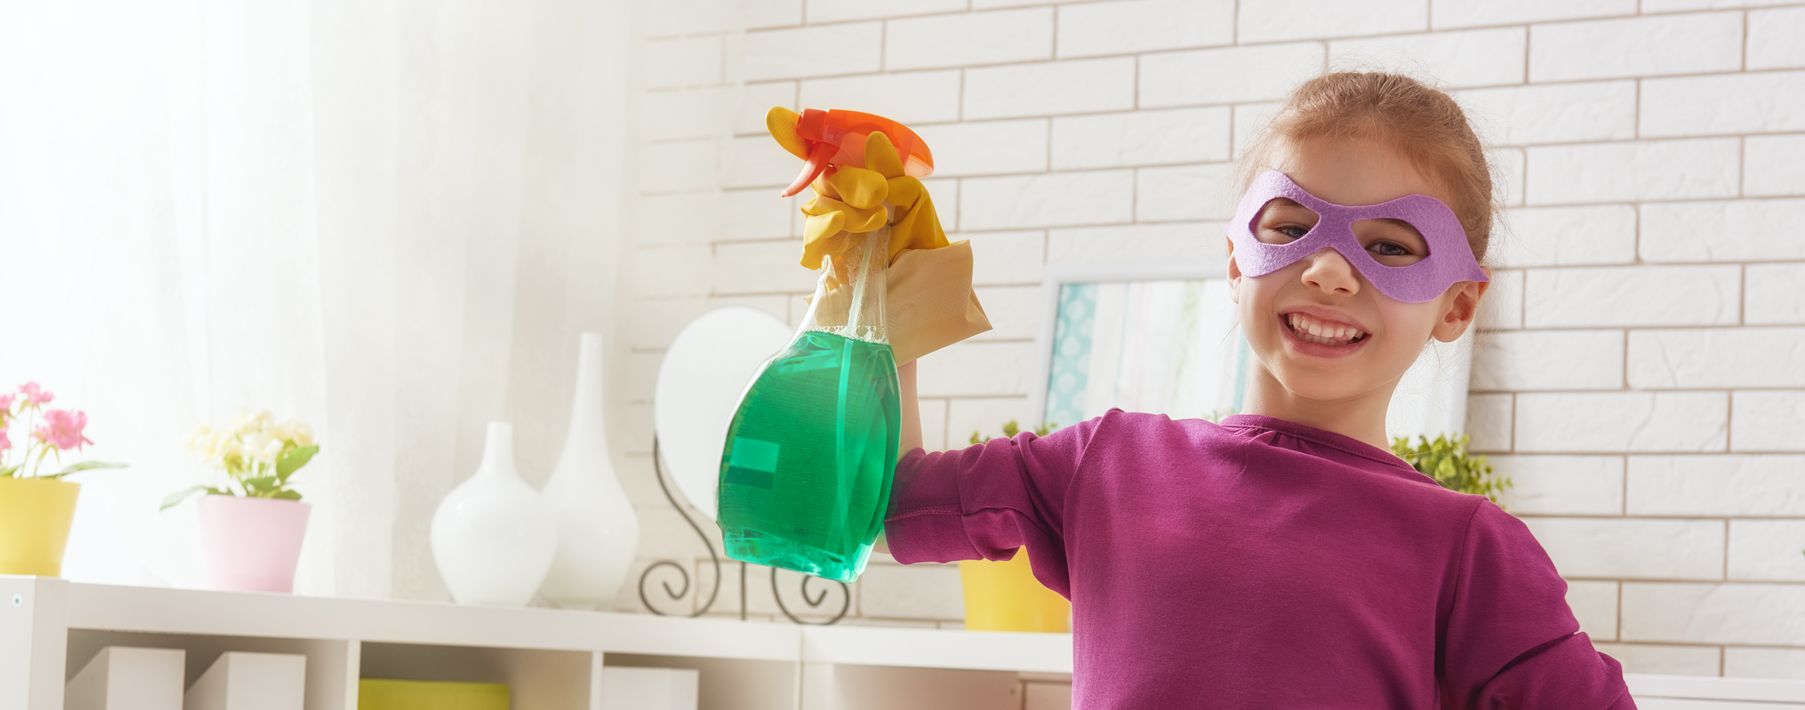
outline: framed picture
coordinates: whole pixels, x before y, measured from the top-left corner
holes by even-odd
[[[1082,267],[1050,267],[1043,283],[1044,315],[1036,349],[1037,375],[1031,391],[1030,413],[1059,427],[1100,415],[1111,407],[1166,414],[1173,418],[1214,419],[1244,411],[1249,381],[1261,366],[1242,333],[1228,282],[1223,273],[1184,268]],[[1451,344],[1431,339],[1397,384],[1386,416],[1389,437],[1462,432],[1475,327]]]

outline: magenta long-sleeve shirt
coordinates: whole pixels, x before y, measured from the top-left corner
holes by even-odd
[[[1237,413],[1217,423],[1112,409],[1108,413],[1037,438],[1032,432],[945,452],[908,451],[899,461],[885,527],[889,551],[899,563],[1010,558],[1025,545],[1037,579],[1074,602],[1074,707],[1078,710],[1217,707],[1478,708],[1633,708],[1618,661],[1594,648],[1565,601],[1566,583],[1523,523],[1482,496],[1449,491],[1387,451],[1352,437],[1270,416]]]

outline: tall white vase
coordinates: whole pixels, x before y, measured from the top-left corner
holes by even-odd
[[[560,542],[554,563],[540,591],[547,601],[560,607],[611,610],[633,562],[638,547],[639,527],[637,516],[615,472],[608,448],[604,417],[602,337],[597,333],[581,334],[571,421],[564,447],[544,492],[555,508]]]
[[[520,477],[514,461],[512,427],[506,422],[489,422],[483,457],[475,474],[448,494],[435,513],[430,531],[434,560],[454,600],[461,604],[520,607],[530,601],[549,569],[558,544],[552,506]]]

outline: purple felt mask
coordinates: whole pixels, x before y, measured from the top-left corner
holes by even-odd
[[[1458,281],[1489,281],[1477,263],[1458,218],[1446,204],[1431,196],[1418,193],[1371,205],[1344,205],[1325,201],[1304,190],[1282,172],[1268,169],[1255,178],[1240,201],[1234,218],[1226,232],[1235,245],[1234,260],[1245,276],[1261,277],[1327,247],[1338,252],[1383,294],[1400,302],[1420,302],[1432,300]],[[1410,224],[1427,242],[1428,254],[1407,265],[1384,265],[1362,245],[1351,227],[1357,221],[1371,219],[1396,219]],[[1258,227],[1254,222],[1267,202],[1278,197],[1289,198],[1318,215],[1316,223],[1302,236],[1282,244],[1261,242],[1254,234]],[[1415,245],[1401,244],[1415,252]]]

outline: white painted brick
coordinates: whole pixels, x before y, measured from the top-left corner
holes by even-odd
[[[1258,136],[1264,131],[1283,106],[1283,102],[1268,102],[1253,104],[1239,104],[1234,107],[1233,120],[1233,146],[1232,157],[1238,161],[1253,144]]]
[[[1568,577],[1599,577],[1625,579],[1721,579],[1724,558],[1724,526],[1721,521],[1608,519],[1530,518],[1524,521],[1547,552],[1562,575]]]
[[[631,404],[649,404],[652,399],[658,370],[664,360],[665,350],[656,351],[630,351],[625,355],[623,363],[626,370],[626,376],[622,381],[621,397]]]
[[[969,439],[973,432],[981,433],[982,437],[1000,436],[1003,423],[1015,419],[1020,426],[1038,425],[1039,416],[1029,412],[1030,405],[1027,397],[1009,397],[1005,398],[960,398],[950,400],[947,423],[948,450],[958,450],[970,446]],[[1059,422],[1063,427],[1071,422]],[[1026,368],[1032,362],[1024,362]]]
[[[821,23],[961,11],[966,9],[966,2],[962,0],[911,0],[905,3],[882,3],[865,0],[807,0],[806,16],[809,23]]]
[[[1028,392],[1028,380],[1032,379],[1025,364],[1032,361],[1034,349],[1031,343],[966,341],[923,356],[918,367],[918,387],[920,396],[931,397],[996,396],[1025,396]]]
[[[718,143],[713,140],[689,140],[646,144],[641,146],[639,168],[635,176],[637,189],[647,192],[715,189],[717,176],[715,172],[719,159]]]
[[[631,260],[625,269],[630,292],[645,297],[668,297],[677,296],[704,297],[708,295],[715,277],[715,265],[712,260],[710,247],[705,244],[696,245],[634,248],[631,253]]]
[[[885,41],[885,70],[950,67],[1005,62],[1053,59],[1053,10],[1049,8],[955,14],[889,21]]]
[[[1044,231],[1019,231],[1015,232],[980,232],[969,235],[949,234],[950,241],[969,240],[973,256],[973,283],[979,285],[1038,284],[1043,277],[1046,258],[1046,237]]]
[[[1805,487],[1798,485],[1805,476],[1805,457],[1757,455],[1629,456],[1627,463],[1627,512],[1631,515],[1746,516],[1805,516]]]
[[[1086,116],[1052,118],[1051,168],[1059,170],[1224,161],[1229,158],[1229,130],[1231,111],[1227,106],[1193,109],[1153,110]]]
[[[1718,676],[1720,648],[1711,647],[1648,644],[1596,643],[1595,647],[1620,662],[1625,673]]]
[[[787,299],[782,296],[743,296],[731,297],[660,299],[637,298],[623,299],[619,306],[623,313],[632,314],[625,321],[624,335],[627,347],[635,349],[662,349],[668,346],[680,330],[695,318],[710,310],[728,306],[747,306],[766,311],[781,319],[787,317]]]
[[[1059,8],[1058,56],[1063,58],[1141,52],[1232,44],[1235,3],[1231,0],[1130,0],[1125,2],[1087,3]]]
[[[645,41],[645,81],[648,88],[692,86],[719,83],[723,77],[723,39],[717,35]]]
[[[922,447],[930,451],[942,450],[946,448],[946,421],[948,400],[940,399],[919,399],[918,404],[921,420],[923,439]]]
[[[1730,520],[1728,570],[1729,578],[1733,580],[1805,582],[1805,520]],[[1802,477],[1795,472],[1794,479]]]
[[[1503,506],[1514,514],[1545,515],[1618,515],[1623,509],[1624,460],[1618,456],[1501,455],[1486,457],[1495,475],[1509,479],[1512,485],[1500,497]]]
[[[1491,331],[1476,334],[1471,386],[1476,389],[1521,391],[1536,390],[1620,389],[1623,378],[1623,334],[1619,331]]]
[[[1805,649],[1724,647],[1723,675],[1727,677],[1805,680]]]
[[[964,119],[973,119],[1121,110],[1134,107],[1134,57],[1089,59],[971,69],[965,70],[964,103]]]
[[[787,185],[795,178],[803,163],[781,147],[768,135],[737,137],[723,139],[723,149],[717,184],[725,188],[769,188],[767,193],[772,201],[780,201],[779,188]]]
[[[1757,7],[1771,5],[1791,4],[1796,0],[1642,0],[1642,11],[1646,13],[1669,12],[1691,10],[1725,9],[1743,7]]]
[[[1040,226],[1118,223],[1130,221],[1133,207],[1133,172],[1128,170],[1044,174],[1014,177],[968,178],[961,185],[960,228],[964,230],[1017,229]]]
[[[1527,272],[1525,327],[1617,326],[1737,324],[1740,310],[1740,268],[1735,266],[1641,266],[1532,269]]]
[[[1745,322],[1751,324],[1805,324],[1805,291],[1800,288],[1805,283],[1805,264],[1752,264],[1745,267]]]
[[[1493,0],[1431,0],[1431,12],[1432,26],[1437,29],[1486,25],[1518,24],[1541,21],[1637,14],[1637,0],[1519,0],[1512,2],[1497,2]]]
[[[1148,107],[1245,102],[1282,99],[1299,83],[1319,74],[1324,67],[1325,47],[1318,41],[1153,54],[1140,57],[1140,107]]]
[[[977,10],[1034,5],[1058,5],[1077,2],[1084,2],[1088,0],[971,0],[972,9]]]
[[[1748,12],[1748,27],[1747,70],[1805,66],[1805,23],[1805,8],[1795,7],[1779,9]]]
[[[713,241],[778,238],[791,234],[789,201],[778,198],[771,192],[763,189],[754,191],[690,192],[635,196],[632,205],[632,244],[643,246],[668,246],[684,244],[707,244]],[[756,194],[756,199],[746,199],[747,194]]]
[[[805,80],[800,83],[799,106],[810,108],[848,108],[881,115],[908,124],[953,121],[958,119],[960,102],[960,77],[958,71],[921,71],[839,78]]]
[[[1742,17],[1740,12],[1657,16],[1537,25],[1530,29],[1529,79],[1533,82],[1662,75],[1738,70],[1741,63],[1742,39]]]
[[[1202,165],[1142,168],[1136,171],[1135,220],[1145,222],[1214,219],[1226,220],[1232,217],[1237,199],[1232,186],[1232,166],[1226,162]]]
[[[1795,131],[1805,130],[1805,71],[1791,71],[1643,80],[1641,89],[1640,130],[1643,137]]]
[[[1616,637],[1618,582],[1577,580],[1569,582],[1565,599],[1580,625],[1580,629],[1593,639],[1611,639]]]
[[[1474,128],[1487,145],[1522,145],[1631,139],[1636,136],[1636,88],[1634,80],[1609,81],[1460,90],[1452,94],[1461,104]]]
[[[1486,290],[1481,299],[1478,316],[1474,325],[1482,331],[1515,329],[1522,327],[1523,284],[1524,272],[1511,270],[1494,270]]]
[[[1728,407],[1728,394],[1713,392],[1612,392],[1604,393],[1524,393],[1516,395],[1515,444],[1516,452],[1594,452],[1599,453],[1724,451],[1726,443]]]
[[[1038,334],[1045,304],[1044,292],[1037,286],[976,286],[974,290],[993,327],[990,331],[974,336],[972,340],[1030,340]]]
[[[1513,208],[1505,211],[1495,223],[1493,240],[1488,248],[1488,261],[1499,267],[1560,266],[1627,264],[1636,260],[1636,210],[1630,205],[1603,205],[1598,206]]]
[[[639,116],[642,137],[648,140],[659,140],[714,137],[731,133],[765,133],[764,112],[774,105],[794,106],[796,89],[794,82],[747,84],[741,89],[726,87],[709,87],[648,91],[641,96]]]
[[[1528,204],[1549,204],[1695,198],[1727,197],[1736,195],[1739,169],[1739,143],[1735,138],[1628,142],[1585,145],[1527,147]]]
[[[1798,354],[1805,353],[1805,328],[1745,327],[1730,329],[1662,330],[1630,331],[1627,373],[1630,386],[1637,389],[1722,387],[1805,387],[1805,359]]]
[[[1756,584],[1652,583],[1626,582],[1623,590],[1621,635],[1624,640],[1690,643],[1762,644],[1795,644],[1805,636],[1805,585]]]
[[[960,202],[960,193],[959,178],[940,178],[936,177],[922,180],[929,193],[944,230],[950,232],[959,230],[958,209]]]
[[[857,584],[862,615],[880,618],[924,619],[963,619],[964,607],[959,568],[956,564],[912,565],[869,564]]]
[[[1520,27],[1509,27],[1332,41],[1327,45],[1330,69],[1393,71],[1427,79],[1433,85],[1444,88],[1523,83],[1528,31]],[[1333,7],[1365,10],[1365,4],[1334,4]],[[1267,3],[1252,3],[1254,7],[1267,7]],[[1342,35],[1355,33],[1337,32]]]
[[[668,0],[645,6],[641,13],[644,35],[649,38],[661,38],[674,35],[689,35],[716,34],[733,30],[738,18],[732,13],[721,12],[722,4],[719,0]]]
[[[1780,451],[1805,452],[1805,391],[1745,391],[1731,393],[1731,449],[1737,451]],[[1798,514],[1805,517],[1805,506]]]
[[[728,63],[735,76],[750,81],[864,73],[878,71],[881,65],[882,23],[871,22],[748,32],[743,35],[737,61]]]
[[[812,291],[817,277],[800,265],[801,245],[799,241],[786,240],[768,242],[720,243],[714,249],[715,292],[722,294],[782,293]]]
[[[1307,0],[1262,0],[1241,4],[1238,13],[1237,41],[1242,43],[1397,33],[1428,30],[1428,5],[1420,0],[1382,0],[1354,3]]]
[[[758,0],[754,2],[746,2],[737,4],[743,14],[741,18],[747,29],[754,29],[797,25],[803,22],[803,0]]]
[[[1196,265],[1201,272],[1212,274],[1226,274],[1226,247],[1220,223],[1170,223],[1153,225],[1126,225],[1077,229],[1056,229],[1049,232],[1047,260],[1049,264],[1070,265],[1105,268],[1117,266],[1161,266]]]
[[[1466,433],[1470,436],[1468,448],[1472,453],[1506,452],[1512,450],[1513,428],[1513,396],[1508,394],[1473,394],[1468,397],[1466,419]]]
[[[1640,205],[1640,256],[1645,261],[1748,261],[1805,259],[1805,239],[1761,238],[1757,236],[1793,234],[1800,224],[1805,224],[1805,199],[1765,199]]]
[[[1048,159],[1048,121],[1037,119],[944,124],[921,126],[915,130],[927,144],[934,155],[936,178],[1046,171]]]
[[[1805,194],[1805,135],[1749,136],[1744,139],[1743,194],[1747,196],[1784,196]]]
[[[1519,148],[1491,148],[1486,151],[1487,159],[1493,175],[1493,185],[1494,201],[1509,206],[1521,206],[1525,204],[1526,156],[1524,150]]]

